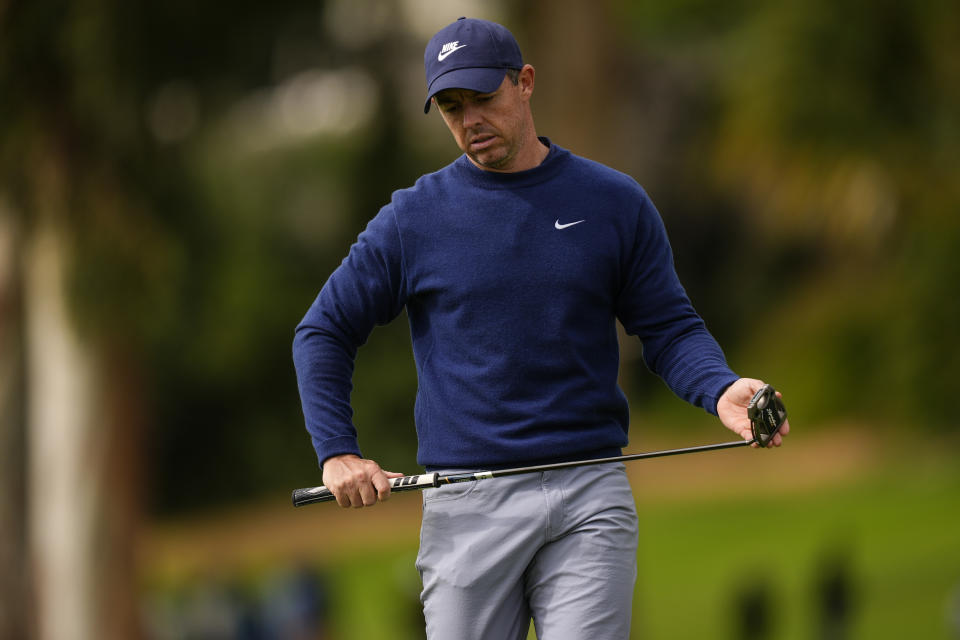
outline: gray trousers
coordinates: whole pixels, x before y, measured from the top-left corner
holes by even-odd
[[[628,639],[636,573],[637,521],[634,499],[622,464],[612,463],[450,485],[425,491],[420,549],[416,563],[423,583],[422,599],[428,640],[524,640],[532,617],[539,640],[591,639]]]

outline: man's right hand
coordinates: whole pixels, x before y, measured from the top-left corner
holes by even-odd
[[[326,459],[323,464],[322,482],[334,495],[339,506],[357,508],[374,505],[379,501],[385,501],[389,498],[391,490],[390,479],[404,476],[402,473],[384,471],[376,462],[350,454],[344,454]]]

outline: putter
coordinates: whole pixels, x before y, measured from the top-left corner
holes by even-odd
[[[436,472],[400,477],[391,480],[391,492],[418,490],[452,484],[524,474],[615,462],[622,462],[748,446],[755,444],[764,449],[772,445],[773,439],[786,419],[787,413],[785,407],[770,384],[764,386],[755,393],[747,407],[747,413],[751,423],[752,439],[602,458],[494,470],[441,474]],[[324,486],[295,489],[291,497],[294,507],[335,500],[334,494]]]

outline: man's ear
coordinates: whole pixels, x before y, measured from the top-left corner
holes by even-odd
[[[529,99],[533,92],[535,83],[535,70],[533,66],[529,64],[525,64],[520,70],[518,80],[518,86],[524,99]]]

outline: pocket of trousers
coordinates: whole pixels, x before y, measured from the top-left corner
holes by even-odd
[[[480,481],[471,481],[442,486],[424,490],[423,495],[423,500],[424,504],[443,501],[456,500],[472,494],[476,489]]]

